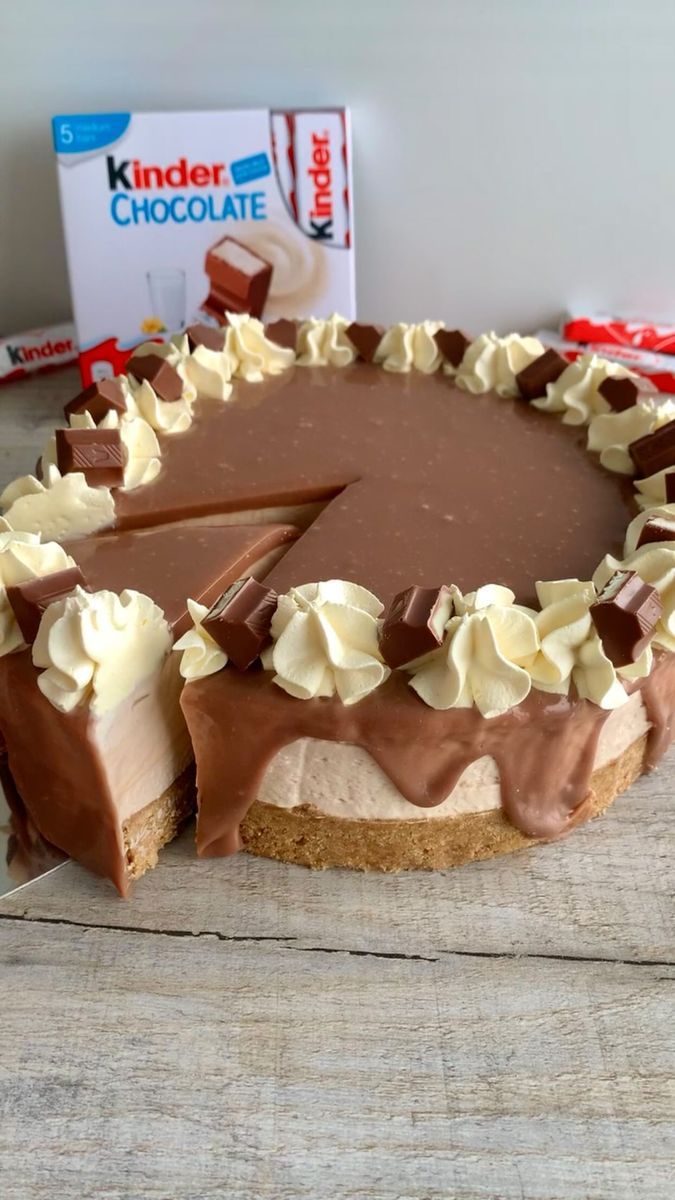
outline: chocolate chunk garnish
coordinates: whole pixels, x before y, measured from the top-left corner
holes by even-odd
[[[167,360],[156,354],[145,354],[132,357],[127,365],[127,371],[138,381],[147,380],[159,398],[169,402],[180,399],[183,391],[183,382],[178,372],[171,366]]]
[[[203,619],[202,626],[226,654],[235,666],[241,670],[247,669],[258,657],[270,640],[270,626],[276,608],[277,596],[275,591],[249,577],[239,580],[231,585],[215,603]]]
[[[222,328],[218,328],[203,324],[194,324],[185,329],[190,352],[194,351],[199,345],[216,352],[221,352],[225,346],[226,336]]]
[[[291,350],[295,353],[297,346],[297,325],[295,321],[282,318],[265,326],[265,331],[266,337],[275,344],[283,348]]]
[[[376,326],[354,322],[347,327],[346,334],[357,354],[358,358],[366,362],[372,362],[384,332]]]
[[[515,380],[522,397],[528,401],[545,397],[548,384],[556,381],[570,364],[553,349],[548,349],[516,375]]]
[[[629,444],[628,449],[640,477],[644,478],[670,467],[675,467],[675,419],[652,433],[644,436]]]
[[[666,502],[671,503],[675,502],[675,471],[666,473],[665,478],[665,484]]]
[[[49,605],[73,592],[76,586],[86,588],[86,581],[79,567],[73,566],[40,578],[30,580],[7,588],[7,597],[25,642],[31,645],[35,640],[43,614]]]
[[[639,389],[635,381],[629,378],[615,378],[609,377],[602,382],[598,389],[599,394],[603,397],[614,411],[621,412],[635,405],[639,394]]]
[[[664,516],[654,516],[647,519],[642,528],[637,542],[636,549],[644,545],[653,543],[675,541],[675,519],[670,519]]]
[[[603,646],[604,652],[615,667],[625,666],[637,660],[647,646],[662,611],[662,604],[656,589],[645,583],[636,572],[620,570],[613,575],[590,608],[590,614]]]
[[[90,486],[118,487],[124,483],[124,449],[119,429],[98,429],[78,429],[56,430],[56,455],[58,468],[61,473],[82,472]]]
[[[441,329],[433,336],[442,358],[456,368],[460,366],[466,350],[470,344],[470,340],[462,331]]]
[[[385,662],[392,668],[400,667],[441,646],[445,626],[452,610],[451,593],[447,587],[427,588],[413,586],[396,595],[384,619],[380,637],[380,649]]]
[[[100,422],[111,409],[123,414],[126,410],[124,397],[120,383],[115,379],[105,379],[91,384],[65,406],[64,411],[67,418],[74,414],[88,412],[96,423]]]

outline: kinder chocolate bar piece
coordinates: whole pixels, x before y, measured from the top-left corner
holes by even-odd
[[[629,378],[610,378],[604,380],[598,389],[599,392],[615,412],[621,412],[634,406],[637,402],[639,394],[639,389],[636,382]]]
[[[383,328],[376,326],[354,322],[347,328],[346,333],[359,358],[366,362],[372,362],[383,335]]]
[[[592,353],[619,363],[642,377],[641,391],[657,390],[668,393],[675,393],[675,360],[672,356],[615,344],[598,344],[590,345],[563,339],[556,332],[548,330],[540,330],[535,334],[545,345],[555,348],[567,361],[572,362],[581,355]]]
[[[0,382],[7,382],[35,372],[51,369],[76,360],[78,353],[75,328],[71,322],[0,338]]]
[[[127,372],[140,382],[146,380],[152,387],[158,397],[162,400],[172,402],[181,398],[183,387],[183,382],[178,372],[164,359],[160,355],[150,354],[132,356],[127,365]]]
[[[618,571],[612,576],[590,608],[590,614],[602,643],[604,652],[615,667],[621,667],[637,660],[647,646],[662,611],[661,601],[655,588],[645,583],[634,571]]]
[[[267,325],[265,329],[266,337],[277,345],[295,352],[297,347],[298,324],[292,320],[284,318],[280,319]]]
[[[224,329],[201,324],[193,324],[187,328],[186,333],[190,352],[193,352],[200,346],[215,352],[222,352],[225,346],[226,336]]]
[[[36,579],[29,580],[7,588],[7,597],[25,642],[30,645],[35,641],[43,614],[49,605],[73,592],[77,586],[87,589],[85,578],[79,566],[73,566]]]
[[[647,519],[640,533],[636,547],[638,549],[647,544],[675,541],[675,520],[664,516],[654,516]]]
[[[457,370],[460,366],[465,353],[470,343],[470,339],[460,330],[451,330],[441,329],[433,336],[442,358]]]
[[[577,342],[612,344],[653,351],[675,356],[675,324],[658,324],[641,319],[624,319],[601,314],[576,314],[569,314],[562,324],[561,332],[564,337]]]
[[[119,429],[59,429],[55,432],[57,465],[61,474],[80,472],[84,474],[88,484],[94,486],[117,487],[124,483],[124,450]]]
[[[255,661],[270,640],[270,629],[277,602],[277,593],[248,576],[232,584],[213,605],[202,621],[203,627],[239,670],[245,670]]]
[[[653,432],[638,439],[629,444],[628,450],[640,478],[647,478],[654,474],[675,466],[675,419]]]
[[[260,256],[235,238],[226,236],[206,251],[205,270],[210,282],[210,292],[204,306],[205,310],[221,319],[227,311],[251,313],[255,317],[261,317],[268,293],[272,276],[272,266]]]
[[[92,384],[79,394],[64,407],[64,413],[67,419],[72,415],[88,412],[97,424],[105,417],[108,411],[113,410],[123,414],[126,410],[126,404],[120,383],[115,379],[105,379]]]
[[[384,661],[392,668],[397,668],[438,648],[442,642],[445,628],[452,609],[452,597],[448,587],[428,588],[413,586],[396,595],[384,619],[380,640],[380,648]]]
[[[515,376],[522,397],[529,401],[546,396],[548,383],[553,383],[557,380],[569,364],[555,349],[548,349]]]

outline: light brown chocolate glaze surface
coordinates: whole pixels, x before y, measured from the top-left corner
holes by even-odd
[[[466,591],[487,581],[510,585],[523,603],[534,600],[533,580],[589,576],[605,552],[621,552],[625,527],[631,515],[629,484],[604,470],[585,452],[586,431],[571,428],[517,400],[467,395],[441,374],[392,374],[369,364],[356,363],[346,368],[297,368],[258,384],[237,383],[229,403],[199,402],[193,424],[185,433],[162,438],[162,469],[156,481],[132,492],[115,494],[118,526],[144,525],[196,515],[336,497],[269,579],[276,588],[333,577],[354,581],[373,590],[385,604],[403,587],[451,581]]]
[[[393,674],[386,684],[356,705],[348,707],[335,698],[299,702],[280,690],[263,671],[244,675],[226,670],[185,686],[181,699],[197,760],[198,812],[197,845],[201,856],[229,854],[240,848],[239,826],[255,799],[267,766],[278,751],[299,737],[311,737],[350,743],[366,750],[410,803],[424,808],[439,805],[449,794],[468,765],[485,754],[494,757],[499,770],[503,812],[510,822],[529,837],[548,838],[561,836],[589,817],[591,809],[589,786],[600,733],[609,714],[592,703],[533,690],[524,703],[497,718],[486,720],[474,709],[456,709],[443,712],[423,707],[401,671]],[[647,742],[646,765],[654,767],[674,738],[673,717],[675,710],[675,657],[659,652],[652,674],[640,685],[648,719],[652,725]]]
[[[0,722],[7,741],[9,767],[25,805],[40,833],[80,862],[111,879],[120,892],[126,893],[128,882],[121,825],[106,779],[105,769],[91,735],[91,716],[87,707],[62,714],[40,693],[30,651],[26,650],[0,659]],[[268,552],[293,540],[296,532],[285,525],[262,527],[247,526],[174,528],[88,539],[69,544],[68,550],[79,563],[92,590],[134,588],[151,596],[164,612],[177,636],[188,622],[185,602],[186,594],[209,605],[226,585],[241,575]]]
[[[228,583],[246,573],[252,565],[277,548],[290,545],[298,533],[293,527],[285,525],[253,526],[197,526],[171,527],[86,538],[68,544],[66,549],[80,567],[91,590],[107,589],[118,592],[126,587],[148,595],[161,607],[176,639],[191,625],[186,603],[187,596],[210,606]]]

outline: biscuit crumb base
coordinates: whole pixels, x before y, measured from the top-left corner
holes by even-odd
[[[322,814],[308,806],[286,809],[256,801],[241,826],[245,849],[250,853],[315,868],[344,867],[366,871],[430,870],[458,866],[542,843],[542,839],[528,837],[509,823],[500,810],[410,822],[395,820],[352,820]],[[627,748],[621,757],[595,771],[591,778],[592,807],[591,818],[597,817],[643,773],[646,744],[646,735]]]

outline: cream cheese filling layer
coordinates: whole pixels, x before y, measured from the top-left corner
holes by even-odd
[[[91,744],[105,774],[110,796],[121,824],[162,795],[194,760],[191,741],[180,706],[180,696],[184,682],[179,672],[180,656],[170,652],[155,672],[141,681],[125,700],[99,717],[92,717],[90,729]],[[268,573],[284,554],[286,547],[275,547],[247,568],[250,574],[260,577]]]
[[[372,757],[360,746],[302,737],[280,750],[268,765],[257,799],[273,806],[290,809],[305,805],[325,815],[355,820],[386,820],[409,821],[432,820],[499,809],[501,803],[499,772],[495,760],[486,755],[469,765],[448,797],[439,806],[428,808],[417,807],[406,800]],[[595,771],[618,758],[650,728],[641,695],[636,691],[621,708],[612,711],[604,724],[599,740],[594,766]]]
[[[191,763],[193,756],[191,742],[179,705],[182,682],[178,670],[178,656],[170,653],[158,670],[138,684],[124,701],[91,723],[92,744],[105,773],[110,795],[121,825],[134,814],[161,796]]]

